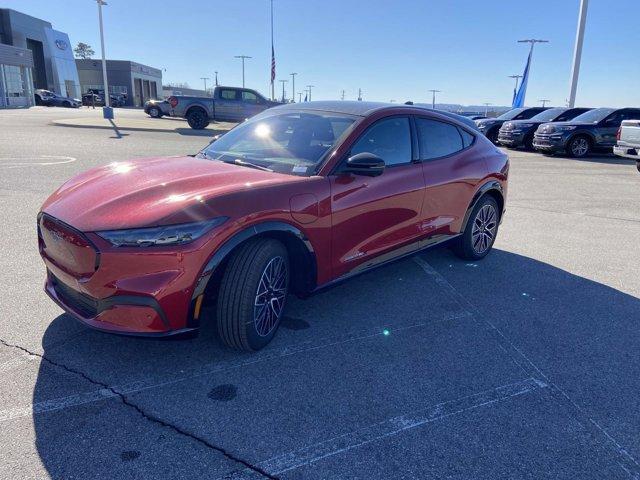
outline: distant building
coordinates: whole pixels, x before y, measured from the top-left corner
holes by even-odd
[[[144,102],[150,99],[157,99],[161,95],[162,81],[162,70],[130,61],[116,60],[107,60],[106,64],[108,84],[110,93],[126,96],[125,105],[138,107],[143,106]],[[80,81],[82,92],[86,92],[90,89],[104,90],[102,64],[101,60],[87,59],[76,59],[76,65]]]
[[[53,29],[49,22],[9,9],[0,8],[0,107],[9,107],[30,106],[34,104],[33,89],[47,89],[66,96],[79,97],[80,87],[71,44],[67,34]]]

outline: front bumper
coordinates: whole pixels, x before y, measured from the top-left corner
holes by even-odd
[[[551,134],[541,134],[535,133],[533,141],[533,147],[537,150],[549,152],[560,152],[565,150],[565,140],[563,135]]]
[[[524,144],[524,132],[508,131],[500,130],[498,136],[498,142],[503,145],[510,147],[516,147],[520,146]]]
[[[115,248],[96,234],[80,232],[52,217],[43,214],[40,218],[38,231],[40,252],[47,269],[45,291],[50,298],[72,316],[87,326],[107,332],[146,336],[166,336],[196,329],[198,325],[198,316],[194,308],[196,301],[193,297],[194,289],[208,256],[207,251],[197,242],[182,247],[150,249]]]

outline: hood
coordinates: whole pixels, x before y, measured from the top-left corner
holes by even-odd
[[[475,122],[478,127],[492,125],[498,124],[504,122],[504,120],[499,120],[495,118],[489,118],[491,119],[486,119],[476,120]]]
[[[82,231],[94,231],[162,225],[171,223],[171,216],[202,203],[208,208],[207,213],[211,218],[225,214],[215,209],[215,197],[269,185],[302,181],[307,178],[265,171],[211,160],[189,157],[164,157],[113,163],[90,170],[75,177],[64,184],[45,201],[42,211]]]
[[[560,122],[554,122],[542,123],[538,128],[539,133],[550,133],[554,132],[559,129],[555,127],[569,126],[576,127],[582,127],[593,126],[597,123],[565,121]]]
[[[530,125],[526,128],[536,127],[546,122],[542,122],[529,120],[511,120],[509,121],[505,121],[501,128],[508,130],[513,130],[520,127],[524,125]]]

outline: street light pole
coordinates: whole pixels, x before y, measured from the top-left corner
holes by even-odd
[[[312,85],[306,85],[306,86],[308,89],[308,101],[311,101],[311,89],[316,86]]]
[[[534,46],[537,43],[549,43],[549,41],[548,40],[536,39],[524,39],[522,40],[518,40],[518,43],[530,43],[529,62],[529,71],[527,77],[530,75],[530,71],[531,67],[532,57]],[[523,83],[526,79],[523,78]],[[524,103],[524,96],[523,98],[523,105]]]
[[[234,56],[234,58],[240,58],[242,61],[242,86],[244,89],[245,85],[245,59],[249,59],[253,58],[251,56],[243,55],[237,55],[239,56]]]
[[[282,103],[285,103],[285,84],[289,81],[285,79],[284,80],[280,80],[278,81],[282,83]]]
[[[103,109],[103,117],[106,119],[111,119],[114,117],[113,110],[110,106],[110,97],[108,88],[108,84],[106,62],[104,40],[104,35],[102,11],[102,6],[108,4],[103,0],[96,0],[98,6],[101,47],[103,79],[104,89],[104,97],[105,105]]]
[[[219,86],[218,81],[218,71],[213,72],[215,73],[215,85],[216,87]]]
[[[302,103],[302,92],[300,92],[298,93],[299,97],[299,103]]]
[[[208,81],[209,77],[200,77],[200,79],[204,81],[204,90],[206,96],[207,90],[207,79]]]
[[[488,106],[493,105],[490,103],[486,102],[482,104],[485,106],[485,118],[488,114]]]
[[[295,102],[295,76],[298,74],[296,73],[291,73],[292,81],[292,102]]]
[[[431,89],[427,91],[433,92],[432,93],[432,109],[434,109],[435,111],[435,107],[436,93],[440,93],[441,91],[439,90]]]
[[[581,0],[579,17],[575,43],[570,85],[569,107],[572,108],[575,106],[575,100],[577,89],[577,85],[580,67],[583,43],[587,14],[588,4],[588,0]]]
[[[541,99],[539,100],[542,104],[543,109],[546,105],[546,103],[550,101],[549,99],[548,99]]]
[[[517,93],[519,79],[523,77],[523,75],[519,75],[515,74],[516,75],[510,75],[507,77],[511,78],[515,78],[515,86],[514,91],[516,91]]]

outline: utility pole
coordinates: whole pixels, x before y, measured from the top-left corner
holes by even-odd
[[[345,92],[344,88],[341,92],[341,100],[344,101],[345,97]]]
[[[299,97],[299,103],[302,103],[302,92],[300,92],[298,93]]]
[[[306,86],[308,90],[308,101],[311,101],[311,89],[315,87],[314,85],[306,85]]]
[[[360,101],[362,101],[362,91],[360,87],[358,90],[358,96],[357,100]]]
[[[251,56],[243,55],[237,55],[239,56],[234,56],[234,58],[240,58],[242,61],[242,86],[244,89],[245,85],[245,59],[249,59],[253,58]]]
[[[439,90],[431,89],[427,91],[433,92],[432,93],[432,109],[436,110],[435,109],[436,93],[440,93],[441,91]]]
[[[104,97],[105,105],[103,109],[103,118],[108,119],[114,119],[113,110],[110,106],[110,96],[108,88],[108,84],[106,63],[104,39],[103,23],[102,10],[102,6],[108,4],[103,0],[96,0],[98,6],[101,47],[102,59],[103,80],[104,86]]]
[[[395,103],[395,101],[396,100],[392,99],[388,101],[391,103]]]
[[[587,14],[588,4],[588,0],[581,0],[575,44],[574,49],[570,86],[569,107],[572,108],[575,106],[575,100],[581,60],[582,51]]]
[[[206,96],[207,90],[207,80],[211,79],[208,77],[200,77],[200,79],[204,81],[204,90]]]
[[[292,103],[296,102],[295,101],[295,76],[298,74],[296,73],[290,73],[290,75],[292,78]]]
[[[213,72],[215,73],[215,85],[216,87],[219,86],[218,79],[218,71]]]
[[[551,100],[548,99],[541,99],[538,101],[542,102],[542,106],[543,108],[547,105],[545,104]]]
[[[488,106],[492,105],[493,104],[486,102],[488,103],[483,103],[483,104],[485,107],[485,118],[488,114]]]
[[[514,91],[516,91],[517,93],[519,79],[523,77],[523,75],[519,75],[515,74],[516,75],[510,75],[507,77],[511,78],[515,78],[515,84]]]
[[[282,103],[285,103],[285,84],[289,81],[285,79],[284,80],[280,80],[278,81],[282,83]]]

